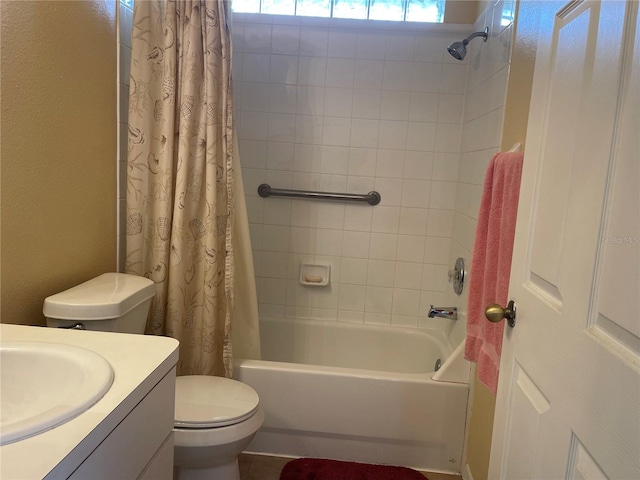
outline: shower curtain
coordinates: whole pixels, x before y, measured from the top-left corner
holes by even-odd
[[[179,374],[204,374],[231,377],[233,372],[232,349],[232,325],[234,321],[235,271],[234,231],[249,229],[234,224],[236,187],[241,182],[234,132],[231,68],[231,43],[228,23],[229,3],[221,0],[146,0],[134,2],[128,138],[126,272],[148,277],[155,282],[156,292],[147,323],[147,333],[172,336],[180,341]],[[255,302],[254,278],[244,278],[254,273],[250,256],[240,263],[244,281],[239,290],[244,302]],[[242,318],[241,329],[257,334],[257,309],[243,305],[242,312],[255,318]],[[256,340],[248,340],[248,355],[257,356]],[[246,239],[239,243],[246,254]],[[246,223],[246,212],[240,219]]]

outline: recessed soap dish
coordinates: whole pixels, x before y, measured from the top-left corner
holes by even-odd
[[[302,285],[311,286],[328,286],[330,279],[330,265],[302,263],[300,269],[300,278],[299,280]]]

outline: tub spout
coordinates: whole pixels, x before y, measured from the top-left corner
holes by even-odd
[[[443,318],[447,318],[453,320],[457,320],[458,313],[457,311],[457,307],[435,307],[434,305],[430,305],[430,308],[428,313],[428,317],[431,318],[438,317]]]

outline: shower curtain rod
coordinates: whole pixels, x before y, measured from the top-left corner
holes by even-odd
[[[260,197],[279,196],[301,198],[314,199],[339,200],[359,202],[365,202],[373,206],[379,204],[381,200],[381,195],[376,191],[372,191],[367,194],[354,194],[348,193],[326,192],[300,190],[280,189],[275,189],[267,184],[261,184],[258,188],[258,193]]]

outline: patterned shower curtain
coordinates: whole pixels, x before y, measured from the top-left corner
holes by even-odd
[[[127,205],[126,272],[151,278],[157,288],[147,324],[147,333],[167,335],[180,340],[179,374],[205,374],[231,377],[232,373],[231,324],[233,313],[234,282],[232,241],[233,199],[233,132],[230,34],[228,25],[229,3],[221,0],[144,0],[135,2],[130,86]]]

